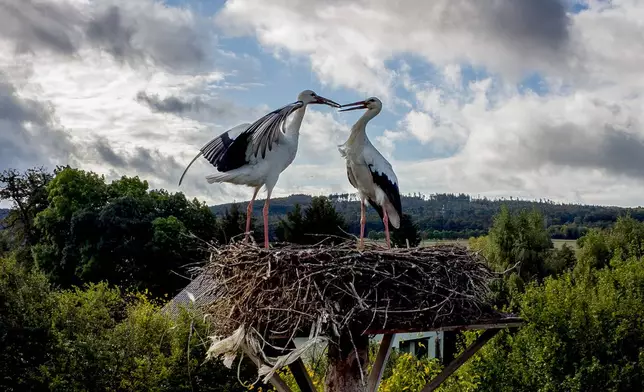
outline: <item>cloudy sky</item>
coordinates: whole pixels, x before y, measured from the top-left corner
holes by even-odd
[[[158,186],[215,203],[249,199],[251,189],[232,185],[208,185],[203,177],[213,170],[204,159],[190,169],[180,189],[176,186],[183,169],[202,145],[217,134],[295,100],[298,92],[306,88],[343,103],[378,95],[386,108],[369,125],[369,137],[392,163],[403,193],[461,192],[490,197],[548,198],[559,201],[630,206],[644,205],[644,2],[639,0],[587,1],[563,0],[330,0],[317,2],[292,0],[0,0],[0,169],[66,164],[103,173],[110,179],[135,174]],[[317,194],[352,191],[336,146],[347,139],[350,126],[361,112],[338,113],[329,107],[309,107],[303,126],[298,156],[277,183],[276,196],[299,192]]]

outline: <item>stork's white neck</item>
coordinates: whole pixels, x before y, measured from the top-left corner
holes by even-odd
[[[295,111],[292,116],[292,120],[289,127],[287,128],[286,133],[287,136],[294,139],[298,139],[300,130],[305,113],[306,109],[308,105],[304,104],[303,106]]]
[[[366,137],[366,129],[367,123],[377,115],[381,111],[378,109],[369,109],[362,115],[352,127],[350,136],[347,144],[351,146],[358,144],[363,145]]]

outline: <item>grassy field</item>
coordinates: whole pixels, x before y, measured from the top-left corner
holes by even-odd
[[[420,246],[430,246],[440,244],[451,244],[456,243],[463,246],[468,247],[468,239],[459,239],[457,240],[426,240],[421,243]],[[577,245],[576,240],[569,240],[553,239],[553,244],[555,248],[559,249],[565,244],[566,244],[575,250],[577,249]],[[384,244],[384,240],[382,240],[377,242]]]
[[[430,246],[438,244],[446,244],[457,243],[463,246],[468,246],[468,240],[464,239],[460,239],[456,240],[427,240],[422,242],[420,246]],[[577,246],[576,240],[571,240],[553,239],[553,244],[555,248],[559,249],[565,244],[566,244],[576,250]]]

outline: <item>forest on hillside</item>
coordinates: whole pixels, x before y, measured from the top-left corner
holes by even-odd
[[[632,208],[564,203],[558,203],[548,200],[524,200],[513,198],[490,199],[486,198],[475,198],[466,194],[436,194],[426,195],[419,193],[402,195],[403,212],[411,217],[420,230],[421,239],[466,239],[486,234],[492,225],[494,216],[505,206],[512,212],[535,209],[543,215],[548,232],[553,239],[577,239],[584,235],[590,228],[607,228],[616,222],[618,217],[628,215],[639,221],[644,221],[644,208],[640,207]],[[280,220],[284,219],[298,205],[303,208],[311,205],[314,196],[302,194],[296,194],[286,197],[271,199],[269,221],[271,233],[275,234]],[[355,194],[332,194],[327,197],[346,222],[346,231],[358,235],[360,208]],[[366,231],[371,238],[383,238],[383,225],[375,211],[368,205]],[[246,202],[236,202],[210,206],[211,211],[220,218],[228,214],[245,214]],[[254,216],[259,219],[263,206],[263,200],[258,199],[254,206]],[[4,217],[9,213],[9,209],[0,209],[0,229]]]
[[[403,212],[409,215],[419,228],[423,239],[451,239],[476,237],[487,233],[492,224],[494,216],[500,212],[501,207],[505,206],[512,212],[528,209],[535,209],[543,215],[545,224],[551,237],[557,239],[576,239],[582,236],[591,228],[607,228],[615,222],[619,216],[629,215],[639,221],[644,220],[644,208],[626,208],[607,206],[558,203],[547,200],[530,201],[512,198],[502,199],[475,198],[465,194],[437,194],[427,195],[416,193],[402,196]],[[346,220],[348,231],[354,234],[359,233],[359,224],[360,208],[359,203],[354,194],[332,194],[328,196],[335,208]],[[271,213],[270,220],[272,228],[277,227],[278,221],[298,205],[305,207],[311,204],[312,196],[299,194],[271,200],[270,209]],[[382,236],[383,226],[376,212],[371,207],[367,207],[366,233],[372,232],[370,236],[378,238]],[[229,203],[210,207],[216,215],[223,215],[232,208],[245,210],[245,203]],[[260,216],[263,202],[259,199],[254,205],[254,214]]]

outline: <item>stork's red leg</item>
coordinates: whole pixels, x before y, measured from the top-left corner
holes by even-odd
[[[250,225],[251,221],[253,204],[258,192],[260,188],[256,187],[252,197],[247,207],[247,217],[246,224],[245,237],[245,241],[247,241],[249,237],[250,233]]]
[[[264,227],[264,240],[265,248],[268,249],[269,247],[268,217],[269,202],[270,196],[267,195],[266,201],[265,202],[263,211]]]
[[[390,250],[391,247],[390,240],[390,236],[388,223],[388,215],[385,209],[384,214],[383,221],[385,229],[386,240],[387,246]]]
[[[361,210],[360,229],[360,246],[362,249],[364,241],[363,239],[364,237],[365,222],[366,218],[365,217],[365,209],[364,200],[361,200]]]

